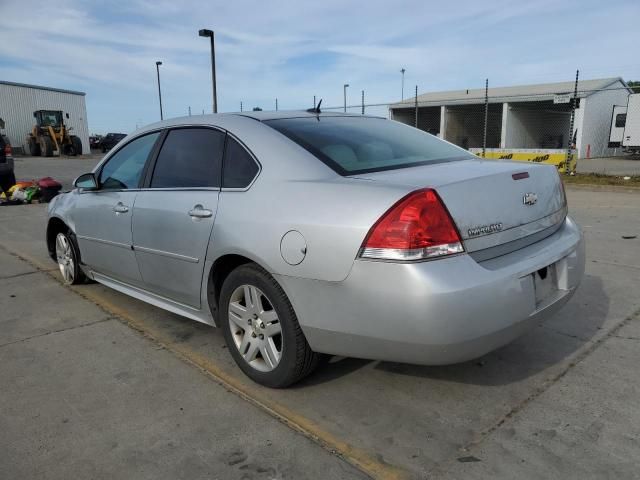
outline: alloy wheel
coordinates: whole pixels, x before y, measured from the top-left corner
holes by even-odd
[[[262,372],[268,372],[274,370],[282,359],[283,345],[283,339],[281,326],[277,313],[269,300],[261,290],[252,285],[241,285],[233,291],[229,302],[228,315],[230,329],[234,343],[245,362],[253,368]]]
[[[71,244],[68,238],[65,234],[59,233],[56,238],[56,256],[59,267],[65,283],[72,284],[75,278],[75,262]]]

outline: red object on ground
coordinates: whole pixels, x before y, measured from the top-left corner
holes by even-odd
[[[57,187],[61,188],[62,184],[59,182],[50,177],[44,177],[38,180],[37,179],[37,183],[40,188],[57,188]]]
[[[50,177],[45,177],[38,180],[37,184],[40,190],[40,200],[43,202],[49,202],[54,197],[58,194],[62,187],[62,184]]]

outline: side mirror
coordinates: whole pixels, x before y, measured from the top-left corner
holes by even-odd
[[[69,113],[67,113],[65,114],[67,119],[71,118],[69,117]]]
[[[74,182],[74,187],[79,188],[85,190],[96,190],[98,187],[98,183],[96,177],[94,173],[87,173],[79,176]]]

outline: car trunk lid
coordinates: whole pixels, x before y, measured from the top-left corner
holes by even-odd
[[[497,254],[507,253],[494,248],[500,245],[512,243],[520,248],[524,245],[520,239],[530,236],[540,237],[540,232],[548,230],[549,234],[560,225],[566,215],[566,202],[563,188],[555,167],[514,162],[473,159],[357,175],[353,178],[405,186],[411,189],[430,187],[437,191],[450,213],[459,231],[467,253],[491,249]]]

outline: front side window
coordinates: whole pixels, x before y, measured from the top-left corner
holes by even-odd
[[[225,136],[223,132],[207,128],[183,128],[170,131],[164,142],[157,159],[151,182],[150,188],[220,187],[222,160]]]
[[[616,117],[615,122],[615,126],[616,128],[620,128],[625,127],[626,121],[626,114],[617,114]]]
[[[228,136],[225,150],[223,174],[223,186],[227,188],[245,188],[251,183],[258,172],[259,167],[248,152],[235,140],[232,137]]]
[[[473,158],[468,152],[423,131],[397,122],[380,118],[347,116],[320,116],[270,120],[265,123],[303,147],[341,175],[349,175],[401,168]]]
[[[148,157],[160,133],[161,132],[155,132],[136,139],[130,142],[116,152],[107,162],[103,167],[100,173],[99,183],[101,189],[127,189],[138,188],[143,170]]]

